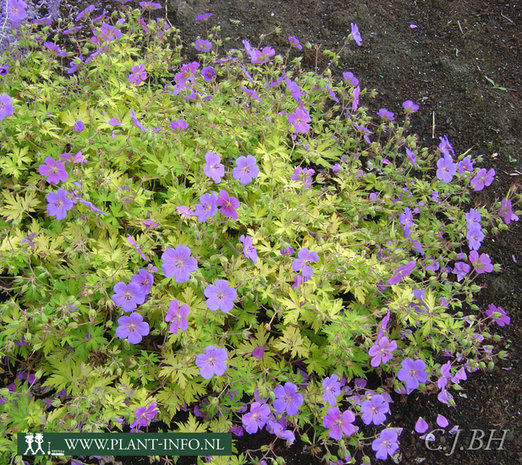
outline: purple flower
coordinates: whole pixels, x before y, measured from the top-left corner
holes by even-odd
[[[415,431],[420,434],[422,434],[426,432],[428,430],[429,426],[427,422],[421,417],[419,417],[415,425]]]
[[[361,46],[362,44],[362,38],[359,31],[358,27],[356,23],[351,23],[351,34],[354,41],[355,41],[358,46]]]
[[[227,314],[234,306],[234,302],[237,298],[237,292],[234,287],[230,287],[228,281],[220,278],[214,285],[210,284],[205,287],[204,294],[207,299],[206,302],[207,307],[212,311],[217,311],[218,309]]]
[[[329,429],[329,436],[335,440],[341,440],[343,435],[350,436],[356,431],[356,427],[352,424],[355,420],[355,415],[349,410],[347,410],[341,414],[339,408],[335,407],[331,407],[323,418],[323,427]]]
[[[155,416],[158,412],[156,406],[158,405],[154,402],[145,407],[140,407],[136,409],[135,414],[136,420],[129,426],[132,428],[136,428],[145,427],[149,426],[150,422]]]
[[[250,407],[250,412],[245,414],[242,418],[242,422],[243,426],[248,433],[253,434],[264,427],[267,422],[269,418],[270,413],[270,409],[268,405],[257,402],[253,402]]]
[[[453,148],[447,136],[442,137],[439,138],[441,142],[440,143],[438,147],[440,152],[444,155],[447,156],[455,156],[455,153]]]
[[[74,20],[74,22],[78,22],[81,19],[87,14],[95,10],[95,6],[91,4],[78,13]]]
[[[72,209],[74,204],[72,200],[68,198],[69,192],[61,188],[59,188],[57,192],[52,192],[47,195],[46,199],[48,203],[47,207],[47,211],[50,216],[55,216],[57,220],[61,220],[65,218],[68,211]]]
[[[359,81],[354,75],[352,72],[343,72],[343,78],[349,86],[355,87],[358,86],[359,82]]]
[[[301,50],[302,48],[302,47],[299,41],[296,37],[293,36],[289,36],[288,39],[290,43],[291,46],[297,49]]]
[[[137,312],[133,312],[128,316],[123,316],[118,319],[118,326],[115,333],[118,338],[123,339],[127,338],[128,342],[132,344],[137,344],[142,341],[142,337],[149,334],[149,324],[143,321],[143,317]]]
[[[85,128],[85,126],[83,122],[79,120],[76,120],[73,129],[78,132],[82,132]]]
[[[237,198],[233,196],[229,196],[229,194],[224,190],[220,190],[217,201],[216,200],[216,205],[220,207],[220,213],[223,215],[233,219],[237,219],[238,215],[236,209],[240,206],[240,202]]]
[[[413,219],[413,215],[411,210],[409,207],[405,207],[404,212],[399,217],[399,219],[400,223],[406,227],[408,227],[412,226],[414,222]]]
[[[397,344],[394,340],[390,342],[388,336],[381,336],[376,342],[369,350],[369,354],[372,358],[371,362],[371,366],[376,367],[389,361],[393,358],[393,351],[397,348]]]
[[[275,55],[275,51],[272,47],[266,46],[260,51],[258,51],[257,56],[257,62],[258,64],[262,64],[267,63],[270,59],[271,57]]]
[[[405,382],[407,389],[412,390],[416,389],[420,383],[424,383],[428,380],[428,375],[425,370],[426,366],[423,360],[419,360],[405,359],[401,364],[401,368],[397,374],[398,379]]]
[[[480,248],[482,240],[484,239],[484,235],[482,232],[480,225],[474,225],[469,227],[467,233],[467,237],[469,248],[472,250],[477,250]]]
[[[386,460],[389,454],[390,458],[398,449],[399,445],[397,441],[398,437],[396,432],[390,429],[386,428],[380,433],[379,438],[375,439],[372,443],[372,448],[376,453],[376,458],[382,460]]]
[[[121,31],[116,27],[103,22],[99,28],[93,29],[93,35],[90,40],[94,44],[102,45],[107,42],[111,42],[121,37]]]
[[[495,321],[496,324],[502,327],[510,324],[511,320],[502,307],[497,307],[491,303],[488,307],[488,310],[486,310],[486,314]]]
[[[457,165],[453,161],[452,157],[450,155],[446,155],[437,161],[437,166],[438,168],[436,174],[437,178],[442,181],[449,184],[452,180],[457,170]]]
[[[256,247],[253,244],[253,240],[250,236],[241,235],[239,239],[243,244],[243,252],[246,258],[250,258],[254,264],[256,264],[258,259]]]
[[[416,169],[417,166],[416,159],[416,154],[409,149],[410,148],[406,148],[406,152],[408,157],[410,161]]]
[[[0,97],[0,121],[4,119],[6,117],[13,115],[14,111],[13,101],[11,97],[9,95],[5,94],[1,94]]]
[[[174,77],[175,82],[180,85],[184,85],[188,81],[194,81],[194,76],[197,70],[200,66],[198,62],[194,61],[193,62],[182,65],[180,71]]]
[[[209,177],[216,183],[219,183],[224,175],[224,166],[221,162],[221,157],[217,154],[213,152],[206,152],[205,159],[206,163],[204,167],[204,173]]]
[[[212,14],[214,13],[207,13],[199,15],[195,18],[195,21],[205,21],[214,15]]]
[[[459,161],[457,169],[459,174],[463,174],[465,172],[471,172],[473,169],[473,164],[469,157],[465,157],[463,160]]]
[[[256,100],[260,102],[262,102],[262,99],[260,98],[255,90],[249,89],[245,87],[241,87],[241,91],[242,89],[251,99]]]
[[[195,214],[198,218],[198,222],[205,222],[209,218],[214,216],[217,212],[217,203],[218,197],[216,193],[207,194],[202,195],[199,199],[200,203],[195,206]]]
[[[307,110],[301,107],[297,107],[294,112],[290,113],[288,116],[288,121],[294,128],[294,133],[306,133],[310,128],[309,124],[308,124],[311,120],[310,116]]]
[[[212,47],[212,43],[210,41],[202,39],[198,39],[197,41],[196,39],[194,46],[197,51],[202,52],[206,52],[210,51]]]
[[[116,118],[112,117],[108,122],[111,126],[120,126],[121,124],[121,122]]]
[[[128,312],[133,310],[145,301],[146,295],[140,286],[134,282],[129,283],[128,285],[123,282],[119,282],[112,287],[114,293],[111,297],[115,304],[121,307],[124,312]]]
[[[140,64],[132,67],[131,72],[131,74],[129,74],[128,79],[129,83],[137,85],[140,85],[142,81],[144,81],[147,77],[147,73],[145,70],[145,66],[144,64]]]
[[[137,118],[135,114],[135,110],[131,109],[130,111],[129,109],[129,113],[133,122],[136,127],[143,131],[148,131],[148,130]]]
[[[282,256],[283,255],[290,255],[294,253],[294,251],[291,247],[287,247],[285,248],[281,248],[280,252]]]
[[[259,172],[259,168],[257,166],[255,157],[251,155],[245,156],[241,156],[237,158],[235,162],[236,166],[232,171],[232,175],[234,179],[239,180],[241,184],[245,185],[250,183],[252,179],[256,178]]]
[[[478,172],[476,176],[471,180],[471,185],[475,191],[481,191],[485,187],[491,185],[494,179],[495,174],[495,170],[491,169],[487,172],[485,168],[481,168]]]
[[[378,116],[389,122],[393,121],[395,119],[394,117],[394,113],[389,111],[385,108],[381,108],[377,113]]]
[[[298,408],[303,402],[303,398],[301,394],[297,392],[297,386],[291,382],[287,382],[283,385],[285,386],[279,385],[274,389],[274,394],[276,398],[273,403],[274,410],[279,413],[282,413],[286,411],[287,415],[294,415],[298,413]]]
[[[310,252],[308,248],[303,248],[297,252],[298,258],[293,260],[292,265],[292,269],[296,272],[300,271],[304,278],[309,278],[313,275],[313,270],[309,263],[316,262],[319,260],[318,254],[315,252]]]
[[[480,228],[481,220],[481,213],[472,208],[470,211],[465,214],[465,218],[467,223],[468,229],[474,226],[479,226]]]
[[[410,100],[409,100],[402,102],[402,106],[405,111],[413,113],[413,112],[417,112],[419,108],[419,105]]]
[[[188,206],[177,206],[176,208],[184,217],[189,218],[196,216],[195,212],[187,207]]]
[[[175,299],[170,301],[167,313],[165,317],[166,322],[172,322],[169,329],[173,334],[177,334],[179,329],[184,332],[188,327],[188,323],[186,318],[190,312],[189,306],[183,303],[180,307],[178,300]]]
[[[65,182],[68,178],[68,174],[63,163],[56,161],[51,157],[46,157],[44,161],[45,164],[39,164],[39,171],[40,175],[48,177],[45,180],[50,184],[55,185],[61,182]]]
[[[314,174],[315,174],[315,170],[311,169],[301,168],[303,167],[297,167],[296,169],[295,167],[293,174],[291,175],[291,179],[297,181],[299,180],[303,182],[305,186],[306,189],[311,188],[311,179]]]
[[[9,67],[10,66],[4,63],[3,65],[0,65],[0,76],[7,75],[8,73]]]
[[[141,1],[138,5],[145,9],[152,10],[161,9],[162,7],[162,5],[161,4],[150,1]]]
[[[336,405],[337,401],[336,396],[340,394],[340,390],[341,386],[340,382],[338,380],[339,378],[337,374],[334,374],[330,377],[328,377],[323,380],[322,385],[324,390],[323,393],[323,400],[332,406]]]
[[[191,255],[191,251],[189,247],[185,245],[179,245],[175,250],[172,248],[167,248],[161,257],[163,262],[161,266],[164,273],[165,277],[169,278],[173,276],[176,282],[180,283],[188,281],[190,277],[190,273],[195,272],[197,268],[197,260],[189,255]]]
[[[181,119],[178,119],[178,120],[170,122],[170,127],[174,130],[186,130],[189,128],[189,124]]]
[[[465,277],[469,272],[471,269],[470,265],[464,262],[456,262],[454,268],[453,273],[457,275],[457,281],[460,281],[465,278]]]
[[[144,269],[140,269],[138,273],[132,277],[131,282],[139,286],[140,289],[144,295],[149,294],[153,284],[154,278],[153,274],[149,273]]]
[[[518,221],[519,217],[512,211],[512,203],[510,199],[504,199],[501,201],[500,214],[506,224],[510,224],[511,221]]]
[[[208,67],[203,67],[200,72],[205,81],[211,81],[215,78],[216,74],[214,68],[210,67],[212,66],[206,66]]]
[[[492,272],[494,268],[488,255],[486,254],[480,254],[480,256],[476,250],[472,250],[469,255],[469,260],[477,274],[481,274],[485,272]]]
[[[357,109],[359,104],[360,96],[360,86],[356,86],[353,90],[352,97],[353,95],[352,110],[354,113]]]
[[[389,405],[382,395],[377,394],[372,396],[370,400],[366,400],[361,403],[361,419],[366,425],[370,425],[373,421],[373,424],[378,425],[382,424],[386,419],[386,415],[389,411]]]
[[[264,347],[262,346],[257,346],[252,352],[252,356],[258,359],[262,359],[263,357],[264,351]]]
[[[385,281],[391,285],[399,284],[398,283],[403,279],[409,275],[412,272],[416,265],[416,262],[413,260],[407,264],[398,268],[393,276],[389,280]]]
[[[4,5],[8,8],[8,12],[5,16],[5,20],[10,19],[12,22],[15,29],[18,27],[20,21],[21,21],[26,17],[26,13],[25,9],[28,5],[22,0],[11,0]]]
[[[200,368],[200,375],[205,379],[211,379],[214,375],[219,376],[223,375],[226,370],[226,362],[228,355],[224,348],[217,348],[212,345],[205,347],[205,353],[197,355],[195,362],[196,366]]]

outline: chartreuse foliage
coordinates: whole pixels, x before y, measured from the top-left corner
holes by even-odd
[[[18,43],[21,58],[15,61],[5,56],[10,71],[0,79],[0,92],[13,98],[14,114],[0,121],[0,283],[2,287],[0,346],[4,377],[22,370],[11,389],[0,388],[2,461],[12,456],[16,431],[119,431],[135,421],[135,409],[157,403],[158,419],[172,431],[237,431],[254,400],[270,405],[271,423],[279,418],[290,443],[293,435],[315,445],[329,446],[324,459],[347,455],[346,447],[365,443],[364,426],[358,418],[359,431],[336,442],[323,419],[331,407],[323,398],[323,379],[334,375],[354,389],[353,379],[377,375],[384,381],[373,387],[380,393],[406,389],[396,376],[404,359],[424,360],[429,379],[420,387],[436,391],[442,352],[451,356],[453,374],[464,365],[471,371],[496,358],[483,350],[479,335],[491,321],[474,305],[464,312],[463,303],[471,304],[478,289],[475,267],[458,282],[453,272],[456,261],[468,262],[466,215],[472,172],[456,173],[457,180],[447,184],[434,175],[439,152],[418,147],[415,136],[408,135],[409,113],[401,123],[372,117],[366,107],[354,104],[354,86],[332,78],[328,69],[322,75],[301,70],[300,59],[277,55],[264,62],[235,49],[218,56],[217,27],[209,38],[214,50],[198,55],[198,71],[174,79],[184,63],[178,32],[161,21],[138,25],[138,11],[115,23],[122,36],[100,44],[73,34],[63,37],[67,59],[42,44],[55,38],[47,27],[37,33],[27,29]],[[137,345],[115,335],[123,311],[112,299],[117,282],[129,283],[141,268],[155,276],[146,300],[135,309],[150,327]],[[225,190],[240,201],[236,219],[218,213],[203,222],[190,214],[202,195]],[[164,275],[162,253],[185,244],[197,260],[197,268],[184,283]],[[227,350],[226,372],[206,380],[194,361],[209,345]],[[210,311],[204,289],[222,279],[238,292],[231,312]],[[275,388],[293,382],[303,399],[296,414],[283,414],[272,405]],[[398,346],[388,362],[373,367],[368,351],[384,334]],[[171,331],[165,317],[172,300],[189,306],[186,330]],[[39,170],[48,157],[62,161],[69,177],[58,185],[49,184]],[[245,185],[232,172],[239,156],[253,155],[260,173]],[[48,207],[48,195],[61,187],[74,204],[62,220]],[[218,153],[225,171],[219,184],[204,173],[206,152]],[[310,277],[292,267],[302,248],[317,253]],[[338,408],[359,414],[362,406],[344,391],[337,396]],[[483,232],[500,225],[499,216],[481,207]],[[244,255],[240,236],[250,236],[257,251],[257,263]],[[309,115],[308,129],[299,130],[290,117],[299,107]],[[148,77],[138,85],[128,80],[132,67],[143,63]],[[292,176],[297,168],[313,169],[309,184]],[[409,208],[414,220],[407,233],[399,217]],[[211,65],[216,75],[207,81],[199,70]],[[248,463],[254,455],[247,452],[230,463]],[[170,125],[180,119],[189,124],[185,129]],[[298,85],[300,96],[291,91],[290,79]],[[409,273],[400,271],[413,261],[415,266]],[[407,148],[416,154],[415,164],[406,152]],[[362,88],[362,102],[372,94]],[[372,130],[370,141],[361,126]],[[100,36],[105,26],[93,26]]]

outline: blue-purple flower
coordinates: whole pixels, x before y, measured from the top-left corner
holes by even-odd
[[[165,317],[165,322],[172,322],[169,329],[173,334],[177,334],[178,330],[185,331],[188,327],[188,323],[186,318],[190,312],[189,306],[183,303],[180,307],[178,300],[175,299],[170,301],[167,313]]]
[[[445,156],[437,161],[437,166],[438,168],[436,174],[437,178],[442,181],[449,184],[452,180],[457,170],[457,166],[454,162],[450,154],[445,154]]]
[[[264,427],[267,422],[269,418],[270,413],[270,409],[268,405],[257,402],[253,402],[250,407],[250,412],[243,415],[242,420],[243,426],[248,433],[253,434]]]
[[[273,403],[274,410],[279,413],[282,413],[286,411],[287,415],[293,415],[297,414],[299,408],[303,402],[303,398],[301,394],[297,392],[297,386],[293,383],[287,382],[283,385],[285,386],[279,385],[274,389],[274,394],[276,398]]]
[[[358,25],[355,23],[351,23],[351,36],[358,46],[361,46],[362,44],[362,38],[358,28]]]
[[[253,244],[253,240],[250,236],[241,235],[240,240],[243,244],[243,252],[246,258],[247,258],[251,259],[254,264],[256,264],[258,259],[256,247]]]
[[[205,353],[197,355],[195,362],[196,366],[200,369],[200,375],[205,379],[211,379],[214,375],[219,376],[223,375],[227,369],[226,362],[228,356],[227,351],[223,348],[218,348],[213,345],[205,347]]]
[[[332,406],[336,405],[337,401],[336,396],[340,394],[341,390],[341,385],[339,381],[339,378],[337,374],[333,374],[332,376],[324,379],[322,383],[323,389],[323,400]]]
[[[147,77],[147,73],[145,70],[145,66],[144,64],[140,64],[132,67],[131,72],[131,74],[129,74],[128,79],[129,83],[135,84],[136,85],[140,85]]]
[[[137,344],[142,341],[142,337],[149,334],[149,327],[148,323],[144,322],[141,314],[134,312],[127,316],[123,316],[118,319],[119,326],[116,329],[116,336],[121,339],[127,338],[128,342],[132,344]]]
[[[241,156],[236,159],[236,167],[232,171],[232,175],[234,179],[239,180],[241,184],[245,185],[250,183],[252,179],[256,178],[259,172],[259,168],[257,166],[256,158],[251,155]]]
[[[389,405],[382,395],[376,394],[371,397],[371,399],[363,401],[361,404],[361,419],[366,425],[370,425],[372,423],[375,425],[379,425],[383,423],[386,419],[386,415],[389,411]]]
[[[115,304],[121,307],[124,312],[129,312],[135,309],[139,305],[143,304],[146,297],[146,293],[142,289],[140,285],[134,282],[127,284],[123,282],[119,282],[112,287],[114,293],[111,297]]]
[[[218,197],[216,193],[209,193],[201,195],[199,199],[200,203],[196,205],[194,211],[197,218],[199,222],[205,222],[209,218],[214,216],[217,212],[217,203]]]
[[[191,273],[195,272],[197,268],[197,260],[191,256],[191,251],[189,247],[185,245],[179,245],[175,250],[170,247],[166,249],[161,258],[163,262],[161,266],[165,276],[168,278],[174,276],[175,282],[180,283],[188,281]]]
[[[9,95],[5,94],[1,94],[0,97],[0,121],[4,119],[6,117],[13,115],[14,111],[13,101],[11,97]]]
[[[387,428],[380,433],[379,437],[372,442],[372,448],[376,453],[376,458],[382,460],[386,460],[388,456],[392,456],[399,448],[398,440],[398,436],[396,432],[391,429]]]
[[[237,292],[235,288],[230,286],[227,280],[219,279],[214,285],[210,284],[204,289],[204,294],[207,299],[206,302],[207,307],[212,311],[217,311],[218,309],[227,314],[234,307],[234,302],[237,298]]]
[[[50,216],[55,216],[57,220],[61,220],[65,218],[68,211],[72,209],[74,205],[73,201],[68,197],[69,192],[61,188],[59,188],[57,192],[52,192],[47,195],[46,199],[48,203],[47,207],[47,211]]]
[[[206,52],[210,51],[212,47],[212,43],[210,41],[202,39],[197,39],[195,42],[194,46],[197,51],[202,52]]]
[[[307,248],[303,248],[298,251],[298,258],[294,259],[292,263],[292,269],[296,272],[300,271],[304,278],[309,278],[313,275],[313,270],[310,264],[319,260],[318,252],[311,251]]]
[[[401,369],[398,370],[397,376],[399,380],[404,381],[407,389],[412,390],[416,389],[420,383],[424,383],[428,380],[428,375],[426,371],[426,365],[423,360],[417,359],[419,360],[405,359],[401,364]]]
[[[225,170],[224,166],[221,162],[221,157],[217,154],[213,152],[206,152],[205,159],[206,163],[204,167],[204,173],[214,181],[215,183],[219,183],[224,175]]]

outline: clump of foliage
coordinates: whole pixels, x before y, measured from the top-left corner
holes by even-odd
[[[408,130],[416,105],[407,100],[399,117],[384,109],[374,116],[362,103],[373,95],[349,72],[336,81],[328,67],[322,74],[302,70],[298,39],[292,38],[283,56],[270,47],[223,51],[218,26],[194,44],[197,60],[184,62],[179,32],[162,20],[144,20],[139,10],[91,19],[87,10],[65,31],[23,29],[14,53],[4,57],[6,73],[0,77],[0,282],[2,289],[0,348],[5,374],[15,381],[0,391],[2,459],[13,457],[16,431],[141,431],[160,419],[162,430],[185,432],[232,432],[238,436],[265,429],[279,441],[303,440],[328,461],[352,462],[351,455],[365,453],[383,460],[397,451],[401,428],[387,421],[393,392],[406,395],[417,389],[436,393],[442,403],[453,404],[452,393],[468,373],[490,366],[506,353],[492,350],[490,326],[510,322],[501,307],[478,308],[474,303],[480,273],[500,271],[480,249],[483,238],[517,219],[508,196],[494,208],[469,209],[470,192],[493,183],[494,170],[486,170],[468,154],[457,156],[446,137],[436,149],[421,148]],[[275,462],[271,443],[260,452],[247,451],[232,458],[214,458],[212,463],[248,463],[255,458]],[[327,52],[335,65],[336,53]]]

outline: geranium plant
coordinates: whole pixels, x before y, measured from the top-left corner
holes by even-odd
[[[278,441],[310,443],[327,462],[353,463],[357,453],[385,460],[399,448],[401,427],[388,421],[393,396],[419,390],[436,393],[442,403],[453,404],[452,393],[470,372],[490,366],[506,353],[485,346],[495,325],[509,324],[508,312],[492,303],[487,310],[474,305],[480,273],[501,271],[481,249],[482,241],[518,218],[509,195],[492,208],[469,209],[470,193],[494,183],[494,170],[470,154],[456,155],[446,136],[437,148],[422,148],[407,128],[418,105],[408,100],[394,113],[384,108],[373,116],[363,102],[373,96],[349,71],[340,79],[332,77],[337,54],[326,51],[333,61],[321,74],[301,69],[300,42],[294,36],[280,53],[266,45],[224,50],[218,27],[194,44],[197,59],[184,61],[179,33],[162,20],[145,20],[140,10],[96,18],[88,8],[64,29],[39,25],[23,28],[14,52],[2,57],[9,71],[0,77],[0,263],[2,288],[0,354],[13,383],[0,391],[2,458],[13,457],[16,431],[144,431],[159,419],[161,431],[233,432],[237,437],[265,429]],[[277,462],[270,444],[261,451],[237,454],[230,463]],[[358,45],[362,38],[354,23],[351,34]],[[212,463],[228,463],[226,458],[214,458]]]

